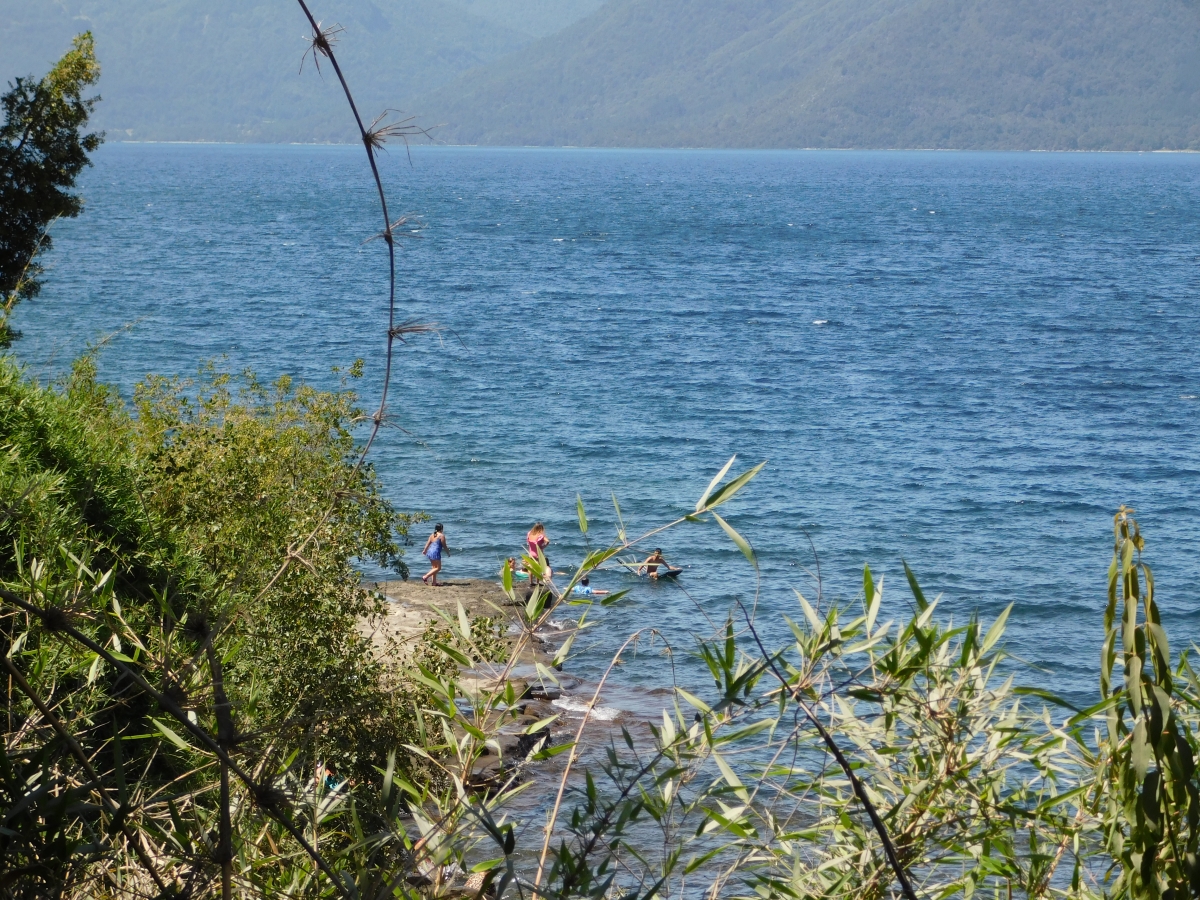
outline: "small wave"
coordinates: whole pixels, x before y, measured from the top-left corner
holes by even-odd
[[[830,320],[817,319],[812,322],[813,325],[820,326],[828,324]]]
[[[587,713],[589,704],[565,697],[552,701],[552,705],[570,712]],[[592,710],[591,718],[603,721],[613,721],[619,716],[620,710],[610,707],[597,706]]]
[[[1194,400],[1198,399],[1198,396],[1193,394],[1186,394],[1184,395],[1180,395],[1180,400]]]

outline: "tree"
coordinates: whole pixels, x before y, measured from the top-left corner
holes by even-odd
[[[19,300],[36,296],[40,289],[38,255],[52,245],[48,229],[56,218],[77,216],[83,208],[82,197],[71,192],[78,174],[90,163],[88,155],[102,142],[102,133],[84,133],[89,117],[99,97],[83,98],[84,90],[97,82],[100,72],[90,31],[76,36],[72,47],[42,80],[18,77],[1,99],[6,119],[0,129],[0,294],[4,297],[0,316],[0,347],[9,343],[8,315]]]

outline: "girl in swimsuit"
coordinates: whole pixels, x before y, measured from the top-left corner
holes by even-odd
[[[442,557],[449,555],[442,524],[438,523],[435,527],[434,531],[429,537],[422,552],[431,561],[431,570],[422,576],[422,581],[433,586],[440,586],[437,579],[442,567]]]
[[[547,570],[551,567],[548,558],[545,552],[545,548],[550,544],[550,539],[546,536],[544,525],[538,521],[530,530],[527,534],[527,546],[530,557],[536,560],[539,555],[539,549],[542,553],[542,558],[545,559]]]

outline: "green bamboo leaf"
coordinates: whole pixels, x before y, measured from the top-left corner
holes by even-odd
[[[690,859],[685,866],[683,872],[685,876],[690,874],[699,868],[719,853],[725,852],[726,848],[722,847],[717,847],[700,856],[695,856]]]
[[[714,738],[714,744],[718,746],[739,741],[773,727],[779,723],[777,719],[765,719],[732,732],[727,732],[720,734]]]
[[[1057,806],[1081,796],[1086,795],[1092,786],[1085,784],[1051,797],[1039,805],[1034,812],[1036,817],[1052,810],[1056,805]]]
[[[1013,608],[1014,604],[1010,604],[993,623],[987,632],[981,645],[981,653],[985,654],[991,649],[1004,633],[1006,623]]]
[[[684,689],[676,686],[675,690],[687,703],[703,713],[711,713],[711,707],[702,700]]]
[[[735,453],[725,465],[709,483],[695,507],[695,512],[699,513],[704,510],[709,497],[722,479],[723,479],[732,466],[737,457]]]
[[[1139,716],[1131,740],[1131,763],[1139,781],[1144,780],[1148,769],[1153,760],[1153,751],[1149,744],[1145,719]]]
[[[915,627],[919,630],[925,628],[931,620],[934,612],[941,598],[941,595],[932,602],[926,605],[917,617],[915,623]]]
[[[661,733],[661,739],[663,747],[668,747],[674,742],[676,735],[675,725],[665,708],[663,711],[663,727]]]
[[[470,621],[464,608],[461,602],[457,602],[457,612],[458,622],[462,635],[467,641],[471,641],[471,628]]]
[[[924,610],[929,605],[918,583],[916,576],[905,561],[902,561],[906,576],[912,593],[917,603],[920,610]]]
[[[630,589],[623,589],[612,593],[605,597],[601,598],[600,602],[602,607],[606,607],[614,604],[618,602],[630,593]]]
[[[1134,716],[1140,716],[1142,709],[1142,686],[1143,660],[1131,652],[1127,652],[1128,668],[1125,678],[1126,696]]]
[[[750,801],[748,792],[732,768],[724,759],[724,758],[714,750],[710,752],[721,772],[724,779],[734,790],[735,794],[741,799],[743,803],[749,803]]]
[[[467,721],[461,719],[456,724],[464,730],[468,734],[481,742],[487,742],[488,736],[481,730]]]
[[[438,694],[449,699],[453,697],[447,686],[435,679],[427,675],[418,668],[418,670],[410,673],[413,678]]]
[[[1170,654],[1169,649],[1169,644],[1166,632],[1160,624],[1152,622],[1148,622],[1147,629],[1149,634],[1153,639],[1155,645],[1154,649],[1159,656],[1162,663],[1169,665]]]
[[[471,659],[457,649],[444,642],[432,640],[429,643],[448,656],[455,661],[458,665],[468,667],[472,664]]]
[[[566,742],[543,748],[530,756],[531,759],[537,761],[544,761],[565,752],[572,750],[576,746],[574,742]]]
[[[196,749],[183,740],[177,733],[156,718],[151,717],[151,721],[160,732],[173,744],[178,748],[185,751],[196,751]]]
[[[572,632],[563,643],[556,651],[553,660],[554,666],[560,666],[566,661],[575,638],[578,632]]]
[[[522,730],[524,734],[535,734],[559,720],[559,716],[556,715],[539,720],[531,724]]]
[[[584,559],[580,565],[579,570],[584,573],[595,569],[600,566],[618,553],[619,549],[614,547],[590,552]]]
[[[546,600],[546,591],[535,587],[525,608],[526,614],[528,622],[534,622],[539,618],[544,608]],[[531,574],[537,576],[537,571],[532,571]]]
[[[1020,696],[1034,696],[1070,710],[1076,713],[1084,712],[1077,706],[1071,703],[1055,693],[1043,689],[1028,687],[1017,686],[1012,689],[1014,694]],[[1103,703],[1096,706],[1103,706]]]
[[[704,510],[711,510],[731,499],[765,467],[767,461],[763,461],[752,469],[744,473],[723,486],[714,494],[706,500]]]
[[[873,591],[871,595],[867,598],[869,603],[865,625],[868,635],[874,627],[881,606],[883,595],[883,585],[884,581],[882,576],[877,586],[872,584]],[[865,570],[869,575],[869,569]]]
[[[612,494],[612,500],[617,517],[618,523],[618,538],[621,543],[625,543],[626,539],[626,532],[618,501],[614,491]]]
[[[845,647],[842,653],[847,656],[864,652],[876,646],[886,638],[886,632],[881,632],[854,644]]]
[[[580,494],[577,494],[577,512],[580,531],[586,535],[588,531],[588,522],[583,502]]]
[[[793,589],[802,607],[804,614],[815,634],[819,635],[823,630],[824,624],[814,609],[798,590]]]
[[[749,543],[722,518],[716,512],[712,513],[714,519],[738,547],[746,558],[757,568],[757,564],[754,552]]]
[[[181,841],[188,839],[189,835],[189,830],[184,823],[173,800],[168,798],[167,803],[169,813],[174,826],[177,838]]]
[[[389,751],[387,765],[383,780],[381,793],[384,804],[388,804],[393,788],[393,782],[395,771],[395,761],[396,757],[395,750],[393,749]]]

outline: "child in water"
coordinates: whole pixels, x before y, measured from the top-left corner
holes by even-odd
[[[580,583],[575,586],[573,593],[577,595],[589,597],[596,596],[605,596],[611,592],[603,590],[596,590],[591,587],[589,582],[589,578],[586,576],[581,579]]]

